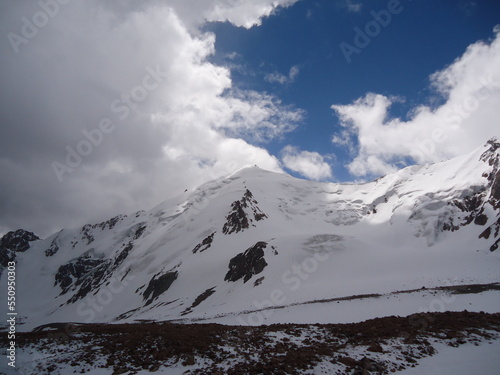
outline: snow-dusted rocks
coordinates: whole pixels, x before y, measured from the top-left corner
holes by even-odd
[[[234,233],[237,233],[249,228],[250,224],[254,221],[260,221],[268,217],[266,214],[262,212],[258,206],[258,202],[254,199],[252,193],[247,189],[241,199],[232,203],[231,206],[231,211],[226,218],[226,222],[222,228],[222,232],[227,235]]]
[[[0,241],[0,278],[3,270],[9,262],[16,260],[17,253],[27,251],[30,247],[32,242],[40,240],[40,238],[33,233],[21,229],[9,232],[4,235]]]
[[[196,245],[194,249],[192,251],[193,253],[197,253],[198,251],[202,252],[210,248],[213,241],[214,236],[216,233],[217,232],[213,232],[213,233],[206,237],[200,244]]]
[[[34,241],[40,240],[40,238],[33,233],[20,229],[15,231],[10,232],[3,236],[0,242],[0,248],[16,252],[24,252],[30,248],[30,243]]]

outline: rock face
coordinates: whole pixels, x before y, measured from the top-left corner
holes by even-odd
[[[70,262],[59,267],[58,271],[55,276],[55,285],[58,285],[62,290],[61,294],[66,294],[73,284],[81,284],[81,279],[95,268],[103,263],[102,259],[95,258],[92,253],[89,252]]]
[[[192,252],[196,254],[199,250],[200,253],[206,250],[211,247],[214,237],[214,235],[217,233],[215,232],[214,232],[204,239],[200,244],[196,245]]]
[[[498,212],[500,208],[500,157],[495,153],[500,147],[500,142],[491,139],[488,143],[490,144],[490,149],[482,155],[484,159],[492,168],[492,172],[487,176],[490,186],[491,186],[489,198],[489,202],[494,209]],[[493,234],[494,242],[490,247],[490,251],[494,251],[497,250],[500,244],[500,213],[497,213],[495,222],[488,226],[480,236],[480,238],[488,239]]]
[[[264,250],[267,246],[267,242],[257,242],[256,244],[248,249],[243,253],[239,254],[230,260],[229,266],[229,270],[224,279],[226,281],[230,281],[234,282],[243,278],[244,284],[253,276],[262,272],[267,265],[267,263],[264,257]]]
[[[236,201],[231,204],[232,209],[229,215],[227,216],[227,220],[223,227],[222,232],[227,235],[233,233],[237,233],[249,228],[249,221],[240,201]]]
[[[500,158],[498,154],[498,149],[500,149],[500,144],[495,138],[486,142],[489,147],[481,156],[479,159],[491,167],[491,172],[483,174],[483,177],[487,179],[487,184],[477,187],[473,187],[469,193],[458,199],[454,199],[447,204],[448,209],[445,214],[440,217],[439,230],[444,231],[456,231],[465,226],[472,224],[479,226],[484,226],[490,223],[478,237],[487,240],[493,239],[494,240],[490,247],[490,251],[494,251],[499,247],[500,241],[500,215],[498,212],[495,219],[488,217],[487,212],[492,210],[497,211],[500,207]]]
[[[45,250],[45,255],[48,257],[54,256],[59,250],[60,248],[59,243],[59,239],[57,235],[52,241],[50,246],[49,248]]]
[[[84,298],[90,292],[98,288],[111,274],[109,268],[113,262],[109,259],[100,258],[91,250],[80,257],[70,262],[59,267],[58,271],[55,276],[55,284],[61,288],[61,294],[65,294],[71,290],[76,290],[76,292],[66,303],[72,303]]]
[[[193,309],[199,305],[213,294],[215,293],[215,291],[216,287],[213,287],[206,290],[195,299],[191,306],[184,311],[181,315],[186,315],[192,312]]]
[[[16,253],[20,252],[24,252],[28,250],[31,245],[30,243],[34,241],[40,240],[40,238],[33,233],[20,229],[18,230],[9,232],[2,237],[0,241],[0,276],[1,276],[3,269],[7,266],[10,261],[15,261],[16,257]]]
[[[124,247],[124,248],[114,260],[113,265],[113,270],[120,266],[123,262],[128,256],[130,252],[133,248],[133,244],[131,242]]]
[[[237,233],[249,228],[249,225],[254,221],[260,221],[268,217],[257,205],[258,203],[254,198],[250,190],[246,189],[245,193],[241,200],[233,202],[231,205],[231,211],[226,218],[226,222],[223,227],[222,232],[227,235],[234,233]],[[250,210],[250,213],[245,212]]]
[[[95,250],[91,249],[81,256],[59,267],[55,277],[55,281],[54,285],[61,287],[61,295],[68,293],[70,291],[76,291],[66,303],[72,303],[84,298],[90,291],[95,291],[109,279],[115,275],[114,272],[125,260],[133,248],[133,244],[130,243],[125,246],[114,259],[106,258],[96,255]]]
[[[491,167],[491,172],[483,177],[487,177],[489,190],[484,195],[484,202],[481,207],[479,214],[476,218],[475,223],[483,226],[490,222],[489,218],[483,213],[485,210],[487,205],[490,205],[497,213],[493,221],[479,236],[479,238],[489,239],[491,236],[494,241],[490,247],[490,251],[494,251],[497,250],[500,244],[500,212],[498,212],[500,208],[500,158],[498,151],[500,148],[500,142],[496,139],[491,139],[486,143],[491,147],[481,155],[481,159]]]
[[[21,229],[14,231],[12,231],[3,236],[0,242],[0,249],[7,249],[16,252],[24,252],[30,248],[30,242],[32,242],[41,239],[33,233]]]
[[[173,283],[178,277],[178,271],[172,271],[162,274],[157,274],[152,278],[143,294],[143,297],[146,302],[146,306],[150,304],[160,295],[167,291]]]

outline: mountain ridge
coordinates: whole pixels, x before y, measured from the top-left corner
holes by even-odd
[[[400,288],[440,287],[451,282],[458,284],[472,283],[485,284],[499,281],[497,248],[500,242],[500,142],[493,138],[475,152],[451,160],[429,165],[409,167],[362,185],[312,182],[254,167],[246,168],[162,203],[150,210],[117,216],[101,223],[85,225],[81,228],[62,230],[44,239],[25,231],[10,232],[1,239],[0,268],[5,267],[6,261],[16,261],[20,284],[18,293],[26,329],[53,321],[120,322],[141,319],[166,320],[188,319],[208,321],[222,314],[248,316],[247,322],[292,319],[280,314],[250,320],[248,313],[266,307],[277,307],[362,294],[384,294]]]

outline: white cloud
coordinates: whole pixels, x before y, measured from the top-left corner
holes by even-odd
[[[378,94],[370,93],[348,105],[332,105],[347,133],[343,132],[334,136],[333,142],[353,145],[352,139],[356,140],[356,157],[348,166],[351,173],[356,176],[384,174],[396,170],[398,162],[408,157],[419,163],[434,162],[465,153],[478,147],[491,137],[498,135],[498,108],[500,108],[500,37],[498,27],[491,42],[478,42],[469,46],[463,55],[446,68],[431,75],[432,86],[444,97],[445,103],[434,108],[426,105],[418,106],[411,111],[409,121],[389,117],[388,112],[390,105],[398,99],[390,98]]]
[[[265,80],[271,83],[278,83],[283,84],[287,83],[288,79],[288,77],[278,72],[272,72],[274,73],[270,73],[265,76]]]
[[[0,229],[21,227],[46,235],[61,227],[77,226],[87,222],[108,218],[118,213],[145,209],[210,179],[220,177],[244,166],[256,164],[270,170],[281,171],[280,162],[263,148],[250,144],[250,140],[264,142],[293,130],[302,119],[303,111],[282,104],[275,96],[253,91],[243,91],[233,87],[230,71],[209,61],[215,47],[215,35],[200,31],[204,20],[228,21],[243,27],[257,25],[277,7],[293,4],[292,0],[227,1],[217,0],[130,1],[103,2],[90,0],[69,3],[16,55],[4,37],[1,45],[0,82],[2,89],[0,111],[6,120],[2,123],[0,174],[9,176],[9,181],[0,185]],[[96,129],[103,118],[110,118],[115,126],[79,165],[63,175],[63,184],[59,182],[51,166],[54,161],[65,163],[68,146],[74,149],[85,138],[81,131]],[[22,27],[21,18],[39,10],[36,4],[31,8],[23,1],[17,6],[0,5],[0,31],[3,36]],[[159,81],[149,80],[147,86],[159,82],[137,99],[131,101],[151,69],[159,71]],[[110,105],[118,99],[121,111]],[[132,105],[123,106],[128,99]]]
[[[300,71],[300,67],[296,65],[291,67],[287,76],[277,72],[270,73],[265,76],[265,80],[271,83],[288,84],[293,83],[298,75]]]
[[[324,180],[332,177],[332,173],[330,165],[325,161],[323,156],[316,152],[302,151],[295,147],[289,145],[283,148],[281,158],[284,165],[288,169],[299,173],[307,178],[315,180]]]
[[[299,0],[255,0],[251,1],[245,0],[224,1],[220,0],[218,1],[213,1],[211,5],[204,14],[206,20],[211,21],[227,21],[232,23],[237,26],[248,28],[260,25],[262,21],[262,18],[270,16],[279,6],[286,7],[291,5]]]
[[[355,2],[352,0],[346,0],[345,6],[349,12],[357,13],[361,11],[362,7],[362,5],[361,3]]]
[[[271,95],[254,91],[230,90],[228,95],[222,96],[222,104],[214,115],[210,120],[213,125],[226,131],[226,134],[248,138],[261,142],[266,142],[275,138],[279,138],[286,133],[294,130],[299,122],[303,119],[304,113],[302,110],[283,105],[279,99]]]
[[[250,28],[254,26],[258,26],[262,23],[262,19],[268,17],[281,7],[287,7],[292,5],[299,0],[190,0],[144,0],[140,1],[134,0],[120,0],[113,2],[104,2],[103,6],[113,11],[114,17],[119,16],[125,17],[132,12],[140,12],[152,6],[165,7],[172,8],[182,21],[183,25],[195,33],[199,30],[199,26],[207,22],[228,22],[239,27]]]
[[[289,72],[289,79],[293,82],[298,75],[300,71],[299,67],[297,66],[292,66]]]

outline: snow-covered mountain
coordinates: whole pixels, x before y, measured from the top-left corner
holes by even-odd
[[[412,166],[365,184],[316,183],[252,167],[241,170],[225,178],[210,182],[167,201],[150,210],[115,217],[105,222],[60,231],[42,240],[32,233],[20,230],[6,234],[0,244],[0,273],[11,260],[17,261],[17,312],[23,317],[25,330],[50,322],[123,322],[141,320],[172,320],[228,322],[232,324],[254,324],[278,322],[333,322],[359,320],[396,313],[409,314],[426,308],[436,310],[436,303],[446,309],[476,308],[481,310],[500,311],[500,305],[489,297],[463,300],[459,297],[435,299],[434,288],[473,284],[492,284],[500,281],[500,156],[500,141],[493,139],[471,154],[431,165]],[[1,294],[0,304],[7,307],[6,294]],[[6,272],[2,272],[1,283],[6,284]],[[410,298],[416,292],[420,299]]]

